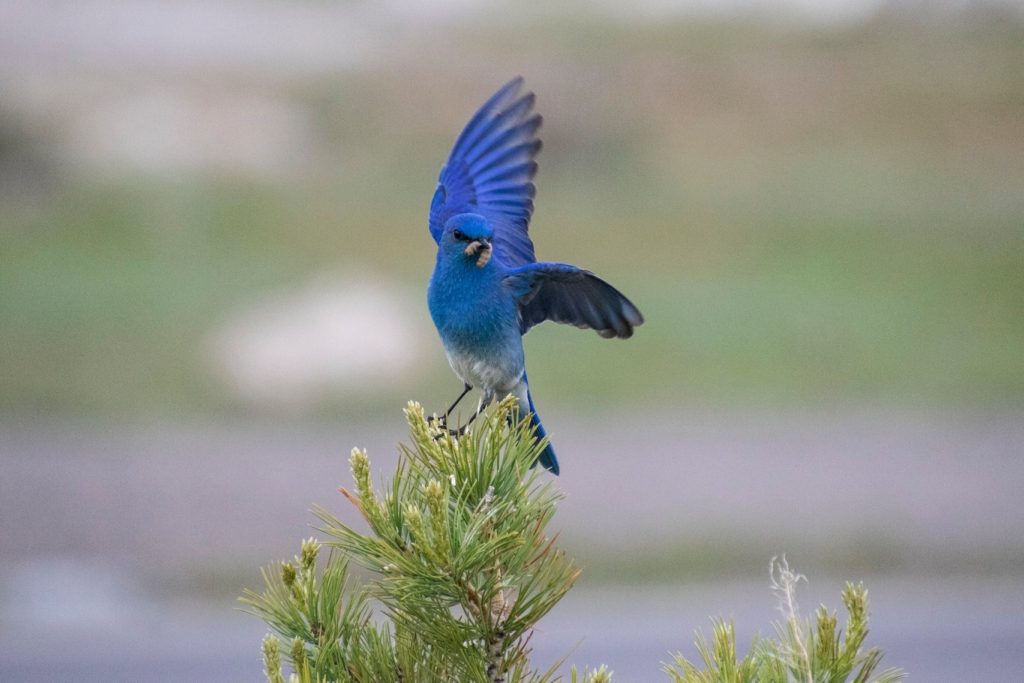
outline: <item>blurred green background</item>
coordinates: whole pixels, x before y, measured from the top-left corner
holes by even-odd
[[[922,26],[882,14],[871,21],[818,28],[741,21],[671,20],[626,24],[593,16],[522,17],[515,31],[487,19],[438,30],[395,29],[394,49],[362,66],[288,77],[279,73],[199,74],[170,86],[164,73],[115,72],[114,83],[63,96],[63,116],[34,116],[33,102],[8,101],[0,118],[1,224],[0,315],[0,407],[7,413],[119,416],[231,413],[263,408],[220,381],[206,353],[208,335],[235,309],[329,269],[360,264],[406,285],[411,310],[419,310],[434,254],[424,221],[436,174],[458,129],[487,94],[516,72],[524,73],[546,117],[533,236],[542,259],[578,262],[622,287],[643,310],[649,322],[629,344],[605,343],[593,336],[543,325],[528,337],[529,364],[542,400],[585,411],[626,399],[633,405],[881,403],[961,405],[1020,404],[1024,390],[1024,27],[996,13]],[[425,316],[415,320],[416,344],[428,345],[404,380],[319,390],[301,402],[300,412],[328,417],[413,396],[442,401],[455,387]],[[206,159],[193,131],[210,102],[230,111],[254,100],[272,111],[252,114],[244,135],[288,136],[265,162],[247,162],[244,136],[223,141],[241,148],[237,159]],[[151,77],[172,111],[170,136],[141,162],[125,163],[117,117],[139,116],[123,92]],[[112,100],[91,132],[115,142],[77,158],[59,128],[106,95]]]
[[[523,74],[545,119],[532,235],[540,258],[586,266],[622,289],[647,316],[634,338],[621,343],[555,324],[539,326],[525,338],[531,387],[563,465],[560,541],[586,568],[580,586],[538,634],[538,651],[549,664],[586,638],[573,661],[608,663],[627,680],[655,680],[659,656],[684,646],[709,614],[737,614],[742,639],[772,617],[765,570],[770,555],[788,550],[794,567],[824,579],[811,590],[834,605],[840,580],[869,577],[881,644],[919,680],[1012,680],[1024,666],[1024,582],[1024,115],[1024,4],[1016,0],[768,0],[597,2],[232,0],[33,3],[0,0],[0,520],[0,680],[237,680],[259,677],[259,624],[230,612],[242,586],[256,586],[258,565],[294,552],[317,503],[345,515],[336,488],[347,481],[347,450],[366,445],[381,475],[393,466],[407,399],[440,411],[459,391],[427,313],[424,290],[435,260],[426,217],[438,172],[459,130],[484,99],[514,75]]]

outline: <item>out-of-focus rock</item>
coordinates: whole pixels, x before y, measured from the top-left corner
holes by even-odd
[[[241,398],[254,403],[300,408],[333,393],[357,387],[364,393],[376,382],[389,382],[410,375],[422,348],[422,330],[415,324],[410,291],[380,275],[364,272],[322,274],[292,291],[278,292],[262,297],[221,324],[211,335],[211,358],[215,370]]]

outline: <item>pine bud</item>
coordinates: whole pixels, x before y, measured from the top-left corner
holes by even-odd
[[[361,509],[366,518],[375,529],[381,520],[379,504],[374,493],[371,478],[370,460],[365,449],[354,448],[351,453],[350,460],[351,469]]]
[[[423,493],[429,507],[431,514],[442,514],[444,505],[444,489],[440,482],[435,479],[431,479],[428,483],[424,485]]]
[[[424,447],[428,447],[433,444],[434,436],[442,434],[439,420],[428,424],[422,405],[414,401],[410,401],[407,405],[405,412],[406,418],[411,430],[414,441]]]
[[[292,640],[291,649],[291,659],[294,669],[298,672],[305,668],[306,664],[306,653],[305,646],[302,640],[298,638]]]
[[[263,640],[262,645],[265,673],[269,683],[283,683],[283,676],[281,672],[281,664],[278,638],[268,633]]]
[[[294,565],[289,562],[282,562],[281,572],[282,580],[285,585],[290,588],[294,585],[296,578],[296,569]]]
[[[304,570],[308,572],[313,569],[320,550],[322,546],[316,539],[311,537],[302,541],[301,550],[301,564]]]
[[[424,485],[423,492],[430,515],[430,524],[434,547],[437,554],[442,557],[448,554],[449,547],[448,514],[447,498],[444,486],[437,480],[433,479]]]
[[[416,542],[422,544],[425,542],[425,532],[422,513],[420,509],[415,505],[410,503],[405,507],[405,519],[411,535]]]
[[[351,453],[350,458],[350,466],[357,493],[364,502],[368,499],[372,499],[373,495],[369,457],[365,449],[354,448]]]

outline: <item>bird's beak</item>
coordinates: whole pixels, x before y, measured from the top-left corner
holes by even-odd
[[[491,257],[492,249],[490,241],[485,238],[480,238],[469,243],[463,252],[468,256],[472,256],[479,253],[476,264],[478,268],[484,267]]]

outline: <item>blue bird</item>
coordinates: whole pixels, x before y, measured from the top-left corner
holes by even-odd
[[[476,412],[463,429],[493,401],[510,393],[519,399],[519,415],[529,419],[537,440],[547,436],[535,410],[526,375],[522,337],[532,326],[547,320],[593,329],[604,338],[629,338],[644,319],[636,307],[616,289],[587,270],[563,263],[537,262],[527,228],[533,211],[535,158],[542,145],[536,134],[543,119],[533,112],[534,93],[521,94],[521,76],[502,87],[475,113],[459,136],[442,171],[430,208],[429,230],[438,247],[435,266],[428,289],[428,306],[451,367],[465,388],[441,419],[443,424],[462,398],[474,387],[483,392]],[[549,442],[537,461],[557,476],[560,466]]]

